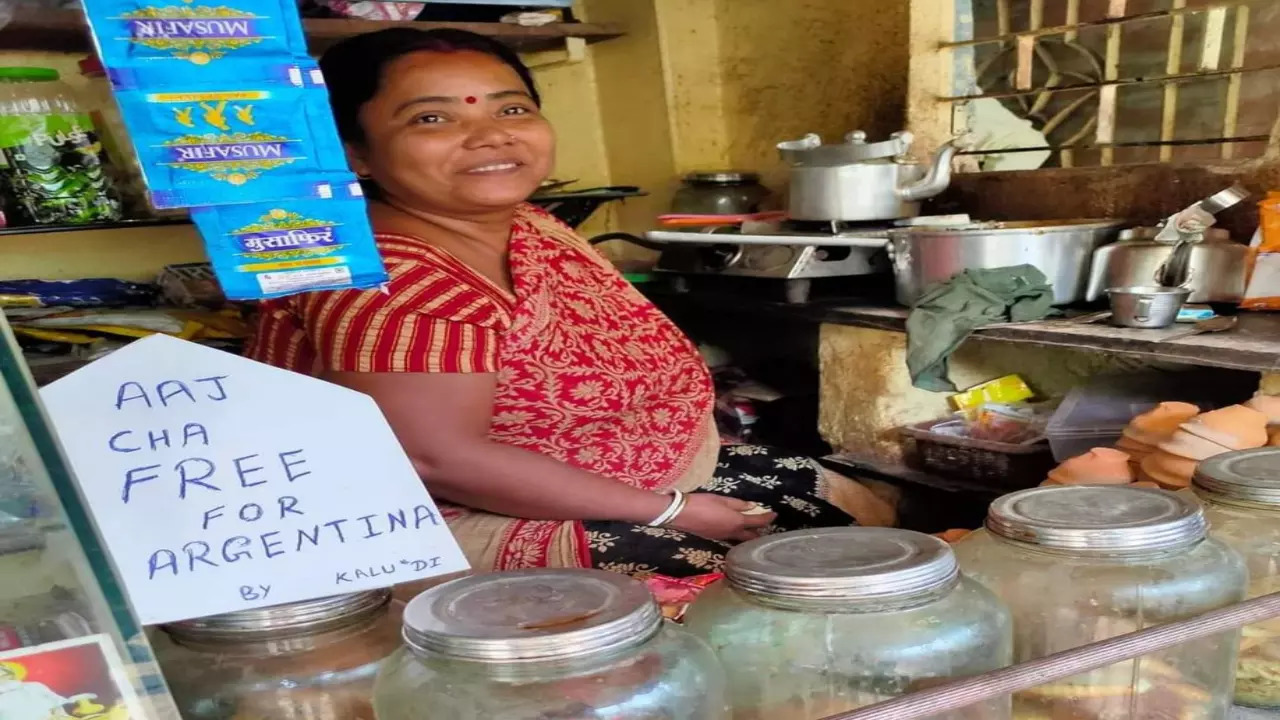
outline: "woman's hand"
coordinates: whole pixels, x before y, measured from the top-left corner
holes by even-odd
[[[755,507],[753,503],[729,497],[708,493],[691,493],[686,496],[686,507],[667,525],[711,540],[723,540],[744,541],[758,537],[761,529],[771,524],[776,517],[776,512],[746,515],[742,513]]]

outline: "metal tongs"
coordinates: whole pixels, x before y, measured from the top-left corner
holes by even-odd
[[[1164,223],[1156,237],[1156,241],[1176,244],[1172,253],[1157,273],[1156,280],[1161,286],[1178,287],[1188,282],[1191,276],[1190,259],[1192,247],[1203,240],[1205,231],[1215,223],[1217,214],[1241,202],[1249,196],[1249,192],[1240,185],[1236,184],[1196,203],[1169,217]]]

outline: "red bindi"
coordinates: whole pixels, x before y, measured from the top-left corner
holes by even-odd
[[[467,96],[464,101],[468,104],[475,104],[478,102],[478,98],[474,96]]]

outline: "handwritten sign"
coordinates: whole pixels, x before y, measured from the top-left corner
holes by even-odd
[[[376,588],[467,569],[467,563],[418,476],[373,400],[354,391],[164,335],[154,335],[127,346],[42,389],[42,396],[81,490],[141,622],[155,624]]]

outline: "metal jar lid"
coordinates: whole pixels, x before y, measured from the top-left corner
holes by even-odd
[[[661,628],[663,619],[656,602],[644,584],[623,575],[596,570],[576,569],[536,569],[469,576],[429,589],[413,599],[405,608],[403,635],[410,648],[456,659],[493,662],[558,660],[613,651],[643,644]]]
[[[391,590],[377,590],[234,612],[168,624],[162,628],[176,638],[186,640],[213,641],[250,641],[321,633],[356,623],[383,610],[391,600]]]
[[[684,181],[690,185],[734,185],[757,184],[760,179],[759,173],[739,171],[726,170],[724,171],[707,171],[691,173],[685,176]]]
[[[957,561],[949,546],[938,538],[912,531],[890,528],[844,527],[786,532],[756,539],[734,547],[727,555],[725,573],[731,585],[742,592],[768,598],[833,601],[897,601],[927,594],[953,585],[958,577]]]
[[[1197,492],[1211,498],[1280,506],[1280,446],[1225,453],[1209,458],[1199,464],[1193,477],[1193,486]]]
[[[1103,553],[1163,550],[1174,549],[1199,542],[1206,536],[1207,524],[1199,504],[1179,495],[1161,490],[1120,486],[1057,486],[1033,488],[999,497],[989,508],[986,523],[987,530],[997,536],[1050,549]]]

